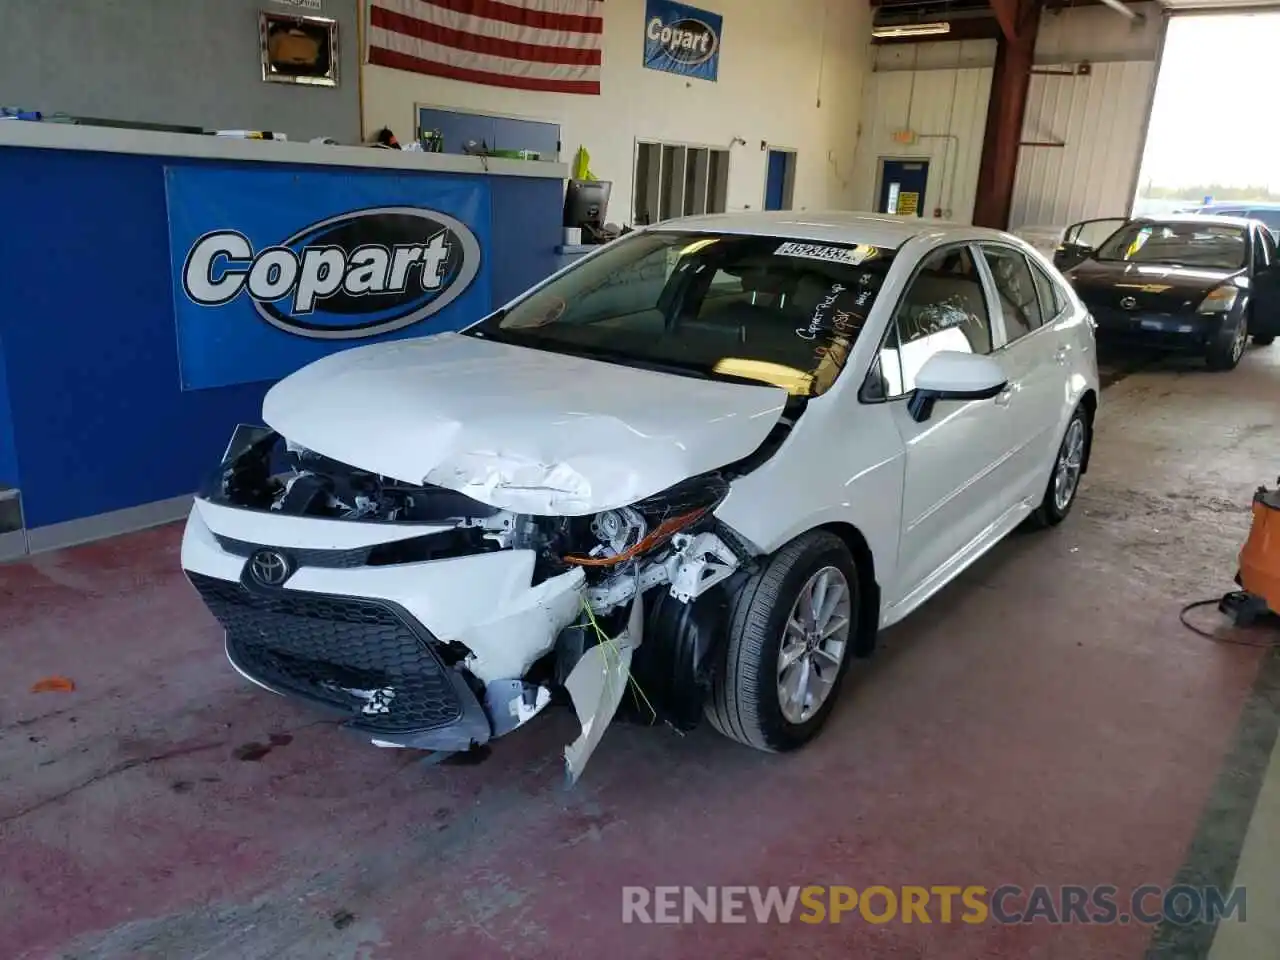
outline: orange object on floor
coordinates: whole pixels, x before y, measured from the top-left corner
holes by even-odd
[[[1268,490],[1264,487],[1258,490],[1253,501],[1253,521],[1250,534],[1240,554],[1240,584],[1246,592],[1264,599],[1272,612],[1280,615],[1280,489]]]
[[[74,681],[64,676],[53,676],[44,678],[36,682],[31,688],[31,693],[62,692],[73,692],[76,688]]]

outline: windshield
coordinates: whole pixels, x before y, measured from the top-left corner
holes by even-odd
[[[1247,241],[1245,227],[1219,224],[1199,224],[1192,222],[1162,223],[1138,222],[1121,229],[1103,243],[1094,258],[1098,260],[1188,266],[1218,269],[1239,269],[1246,263]]]
[[[646,230],[626,237],[562,275],[508,309],[465,331],[469,334],[521,345],[707,378],[764,383],[785,388],[794,396],[810,397],[826,391],[839,375],[875,301],[895,251],[879,247],[805,242],[770,237]]]

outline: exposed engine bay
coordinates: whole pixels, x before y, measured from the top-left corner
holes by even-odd
[[[374,736],[378,745],[467,750],[523,724],[557,696],[567,693],[582,723],[583,735],[565,750],[569,776],[575,780],[619,707],[635,720],[687,729],[699,721],[702,696],[710,686],[711,654],[727,602],[722,585],[752,565],[751,550],[712,514],[730,491],[729,470],[695,476],[629,506],[588,516],[560,517],[516,514],[431,484],[411,485],[337,462],[289,441],[269,429],[241,426],[198,498],[212,505],[261,514],[265,539],[266,515],[394,526],[396,537],[370,547],[356,559],[360,567],[392,567],[526,550],[534,554],[529,604],[517,631],[493,631],[495,649],[427,622],[438,658],[483,706],[489,729],[474,723],[422,738]],[[361,720],[369,717],[368,703],[389,704],[398,696],[394,678],[344,686],[345,693],[361,699]],[[212,531],[223,550],[235,550],[234,540]],[[242,580],[252,577],[253,555],[247,556]],[[421,526],[422,534],[405,534],[405,527]],[[306,566],[306,555],[288,561]]]
[[[506,549],[533,550],[536,555],[534,585],[578,567],[585,571],[585,600],[596,615],[610,614],[637,594],[667,582],[673,595],[684,602],[693,599],[731,575],[741,559],[716,533],[712,511],[728,494],[729,482],[720,472],[693,478],[633,505],[587,517],[550,517],[516,514],[483,504],[462,494],[432,485],[411,486],[334,461],[290,442],[271,431],[262,430],[246,442],[232,445],[216,477],[200,495],[211,502],[287,515],[358,521],[446,526],[450,529],[395,543],[396,549],[372,554],[369,565],[418,562]]]

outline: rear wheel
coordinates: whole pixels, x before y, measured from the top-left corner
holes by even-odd
[[[1234,369],[1239,363],[1245,351],[1249,336],[1247,317],[1242,315],[1233,323],[1224,323],[1223,327],[1215,334],[1209,345],[1206,358],[1210,369],[1224,371]]]
[[[804,534],[778,550],[740,589],[733,599],[724,663],[717,673],[706,711],[709,722],[723,735],[758,749],[778,752],[800,748],[818,733],[834,704],[841,681],[854,654],[861,599],[857,567],[845,542],[830,532],[819,530]]]
[[[1269,334],[1265,335],[1259,334],[1255,334],[1252,338],[1254,344],[1261,347],[1269,346],[1275,341],[1276,337],[1274,334]]]
[[[1054,467],[1042,502],[1028,519],[1029,526],[1039,528],[1054,526],[1062,522],[1069,513],[1075,501],[1084,467],[1085,454],[1088,448],[1090,426],[1087,411],[1081,406],[1075,409],[1054,462]]]

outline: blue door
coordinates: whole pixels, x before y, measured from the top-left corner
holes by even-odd
[[[768,154],[768,161],[765,198],[765,210],[785,210],[785,191],[788,165],[791,155],[788,151],[770,150]]]
[[[929,166],[928,160],[894,160],[884,159],[880,194],[877,211],[889,214],[923,216]]]

